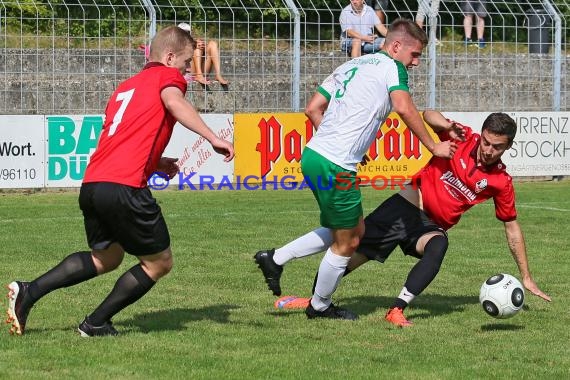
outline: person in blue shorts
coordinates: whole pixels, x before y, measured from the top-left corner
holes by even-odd
[[[388,33],[386,28],[372,8],[364,3],[364,0],[351,0],[351,4],[345,7],[342,11],[339,19],[341,28],[341,50],[349,54],[352,58],[371,53],[379,52],[384,42],[384,37]],[[377,31],[382,37],[380,37],[374,32]]]

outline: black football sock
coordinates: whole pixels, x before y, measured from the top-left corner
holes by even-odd
[[[114,288],[104,301],[98,306],[92,314],[88,316],[89,323],[95,326],[100,326],[111,319],[117,313],[142,297],[154,286],[155,281],[147,275],[139,263],[131,268],[120,277],[115,284]]]
[[[408,292],[409,292],[416,296],[423,292],[438,274],[446,252],[448,247],[448,240],[446,236],[440,235],[436,235],[429,240],[424,249],[424,253],[422,257],[411,270],[404,285]],[[409,304],[400,298],[396,298],[392,306],[404,309]]]
[[[59,288],[68,287],[88,280],[97,276],[97,271],[90,252],[84,251],[72,253],[64,259],[56,266],[30,283],[28,294],[32,304],[48,293]]]
[[[408,306],[408,303],[405,301],[399,298],[396,298],[390,308],[399,308],[403,310]]]

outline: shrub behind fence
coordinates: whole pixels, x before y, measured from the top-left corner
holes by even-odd
[[[232,82],[227,92],[215,83],[208,92],[196,83],[191,84],[188,96],[201,112],[288,112],[301,110],[319,83],[337,66],[348,58],[340,50],[338,16],[349,1],[299,0],[257,0],[242,2],[234,0],[174,1],[159,5],[155,0],[142,0],[131,5],[115,0],[109,0],[104,4],[94,0],[82,0],[80,4],[68,4],[65,0],[29,1],[24,2],[0,0],[0,114],[99,114],[103,112],[107,98],[117,84],[142,68],[145,62],[140,46],[148,44],[153,33],[159,28],[181,22],[191,23],[195,37],[219,39],[223,74]],[[486,45],[484,49],[464,44],[463,18],[458,1],[442,1],[438,14],[429,14],[425,24],[431,39],[420,66],[410,71],[410,80],[414,97],[419,108],[431,107],[449,111],[565,111],[569,110],[567,39],[570,31],[567,25],[570,15],[568,0],[548,1],[488,1],[485,31]],[[415,18],[418,2],[391,1],[386,13],[388,22],[400,17]]]

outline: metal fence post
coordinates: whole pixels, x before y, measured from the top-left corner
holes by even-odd
[[[300,29],[300,13],[293,0],[285,0],[286,4],[294,15],[294,29],[293,52],[294,57],[293,64],[292,96],[291,105],[294,112],[299,112],[300,108],[300,42],[301,38]]]
[[[151,1],[149,0],[142,0],[143,3],[145,7],[148,12],[150,17],[149,32],[149,36],[148,45],[150,45],[150,42],[156,33],[156,11]]]
[[[436,70],[437,60],[436,43],[437,21],[437,14],[433,14],[430,8],[427,19],[429,24],[428,61],[429,68],[428,77],[428,89],[429,96],[428,103],[428,107],[432,109],[436,109],[436,77],[437,75]]]
[[[553,19],[554,21],[554,50],[553,73],[553,98],[552,111],[561,111],[561,79],[562,57],[561,50],[562,40],[561,35],[562,31],[561,20],[560,16],[550,1],[544,1],[543,5],[546,10]]]

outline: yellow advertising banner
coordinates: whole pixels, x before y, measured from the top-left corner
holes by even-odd
[[[235,182],[259,183],[263,180],[278,182],[302,182],[303,178],[301,172],[300,161],[303,148],[316,132],[312,124],[303,113],[266,113],[262,114],[234,114],[234,141],[236,154],[235,158],[234,177]],[[359,177],[377,184],[408,179],[427,163],[432,155],[410,131],[396,113],[391,113],[379,130],[367,153],[368,162],[358,167]]]

